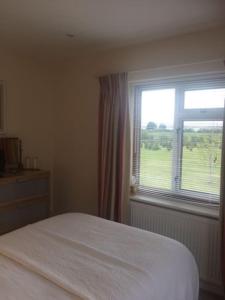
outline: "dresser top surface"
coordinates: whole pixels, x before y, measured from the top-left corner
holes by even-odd
[[[41,170],[23,170],[15,174],[6,175],[1,177],[0,178],[0,186],[2,185],[11,184],[9,183],[21,182],[36,179],[44,178],[48,178],[50,174],[50,172],[49,171]]]

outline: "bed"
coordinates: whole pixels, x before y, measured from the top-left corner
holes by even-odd
[[[193,257],[187,248],[175,241],[159,235],[85,214],[69,213],[50,218],[4,235],[0,237],[0,299],[9,300],[51,300],[67,300],[72,299],[81,300],[198,300],[198,271]]]

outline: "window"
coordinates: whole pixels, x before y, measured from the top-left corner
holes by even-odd
[[[220,186],[221,152],[222,146],[223,116],[225,93],[225,78],[211,80],[201,79],[183,81],[154,83],[147,86],[137,86],[135,93],[134,141],[133,154],[133,175],[136,181],[138,192],[179,198],[183,199],[213,202],[219,202]]]

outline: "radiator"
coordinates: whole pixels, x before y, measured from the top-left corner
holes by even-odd
[[[219,225],[219,221],[215,219],[211,219],[207,217],[198,216],[191,214],[180,212],[135,201],[130,201],[130,221],[132,226],[151,231],[174,239],[181,242],[188,247],[193,254],[199,267],[200,278],[204,285],[217,286],[221,286],[220,259]]]

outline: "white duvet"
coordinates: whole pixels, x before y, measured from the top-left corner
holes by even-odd
[[[183,245],[173,240],[145,231],[108,221],[95,217],[83,214],[72,213],[58,216],[23,228],[0,237],[0,300],[51,300],[66,300],[70,299],[97,300],[198,300],[198,271],[192,255]]]

